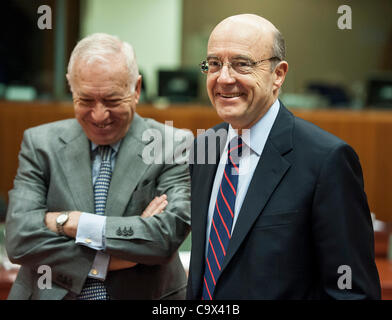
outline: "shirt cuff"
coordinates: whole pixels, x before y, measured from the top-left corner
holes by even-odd
[[[78,225],[75,243],[80,245],[84,245],[90,248],[97,250],[104,250],[104,233],[106,222],[106,216],[99,215],[88,213],[83,212],[80,217]]]
[[[88,275],[88,277],[93,278],[104,281],[106,277],[110,260],[110,255],[107,254],[100,251],[97,251],[92,267]]]

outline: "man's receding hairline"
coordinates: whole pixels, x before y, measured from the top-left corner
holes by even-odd
[[[241,14],[237,15],[234,15],[226,18],[216,25],[215,29],[216,28],[220,26],[223,26],[230,23],[244,23],[251,24],[258,28],[260,28],[260,31],[267,31],[266,27],[267,28],[271,30],[268,31],[275,32],[273,33],[278,32],[278,30],[273,23],[268,20],[267,19],[257,15],[253,14]]]

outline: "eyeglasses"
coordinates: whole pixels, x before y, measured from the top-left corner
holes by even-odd
[[[262,62],[276,59],[280,61],[281,59],[275,56],[273,57],[254,62],[248,59],[240,58],[233,59],[232,61],[223,63],[219,59],[215,58],[209,58],[203,61],[199,64],[202,73],[206,74],[211,73],[217,73],[222,69],[225,64],[232,68],[236,72],[240,74],[246,74],[251,72],[254,67],[258,64]]]

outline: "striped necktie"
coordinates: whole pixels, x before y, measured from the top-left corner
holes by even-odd
[[[222,180],[219,188],[214,210],[210,233],[203,283],[202,300],[212,300],[216,284],[220,275],[223,262],[231,235],[237,190],[239,170],[239,158],[242,152],[242,141],[241,137],[235,137],[230,142],[228,148],[228,160],[224,170]]]
[[[111,179],[112,172],[111,165],[111,160],[112,148],[109,146],[99,146],[98,150],[101,156],[101,163],[99,173],[94,185],[94,198],[95,214],[101,215],[105,215],[106,201]],[[80,294],[78,297],[79,300],[108,300],[109,296],[104,285],[102,281],[92,278],[88,277]]]
[[[99,174],[95,182],[94,187],[94,196],[95,214],[101,215],[105,215],[106,201],[111,179],[112,172],[111,165],[111,160],[112,148],[109,146],[99,146],[98,149],[101,156],[101,164]]]

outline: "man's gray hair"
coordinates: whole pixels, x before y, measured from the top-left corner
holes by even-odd
[[[94,61],[99,60],[107,62],[107,57],[121,53],[124,55],[129,75],[131,89],[132,93],[135,88],[139,72],[133,47],[128,43],[119,39],[118,37],[103,33],[95,33],[88,36],[79,41],[73,50],[68,65],[68,74],[71,80],[74,65],[77,60],[82,61],[88,64]]]
[[[286,51],[285,46],[285,41],[282,35],[279,30],[276,30],[274,37],[272,57],[276,57],[280,59],[275,59],[271,61],[271,71],[273,71],[277,64],[281,61],[285,60]]]

